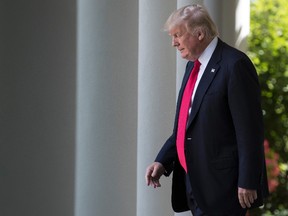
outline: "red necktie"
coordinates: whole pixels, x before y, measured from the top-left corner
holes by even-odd
[[[178,122],[177,137],[176,144],[177,148],[178,156],[180,163],[186,172],[187,174],[187,168],[184,149],[185,141],[186,127],[187,125],[188,113],[191,102],[191,99],[194,88],[197,78],[201,63],[197,59],[194,63],[194,66],[187,82],[183,95],[180,108]]]

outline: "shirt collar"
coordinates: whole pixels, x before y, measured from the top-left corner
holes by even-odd
[[[216,48],[218,41],[218,37],[215,37],[209,44],[201,55],[198,60],[201,62],[201,66],[204,66],[205,69],[213,53]]]

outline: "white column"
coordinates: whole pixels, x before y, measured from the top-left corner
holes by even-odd
[[[74,1],[66,0],[47,0],[37,1],[31,0],[19,1],[1,0],[0,15],[0,98],[0,216],[74,216],[74,174],[75,152],[75,96],[76,64],[75,60],[76,52],[76,27],[75,23],[76,15],[75,11],[76,5]]]
[[[227,43],[246,52],[247,46],[246,40],[249,33],[250,17],[250,0],[204,0],[204,4],[207,8],[211,16],[215,22],[218,28],[220,34],[220,38]]]
[[[236,34],[235,43],[235,47],[236,47],[245,52],[246,50],[247,52],[247,38],[249,34],[250,30],[250,1],[248,0],[237,0],[236,13],[236,17],[235,30]]]
[[[137,78],[138,4],[135,0],[116,1],[108,0],[103,1],[85,0],[79,0],[78,4],[77,59],[78,66],[77,87],[77,127],[76,184],[75,216],[123,216],[136,215],[136,195],[137,115]]]
[[[146,186],[144,176],[147,166],[153,162],[158,152],[166,140],[172,132],[175,110],[176,65],[176,57],[174,48],[171,47],[171,41],[167,33],[161,31],[164,23],[172,11],[176,9],[176,2],[163,0],[158,1],[150,0],[139,0],[139,66],[138,89],[138,149],[137,157],[138,161],[137,170],[137,216],[173,215],[171,204],[171,178],[161,177],[162,187],[156,189]]]

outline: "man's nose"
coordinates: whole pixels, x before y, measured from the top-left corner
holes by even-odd
[[[172,45],[173,47],[177,47],[179,44],[176,38],[173,37],[172,40]]]

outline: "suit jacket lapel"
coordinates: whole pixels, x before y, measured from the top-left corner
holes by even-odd
[[[188,127],[190,126],[194,119],[201,105],[204,96],[206,92],[221,66],[217,63],[221,60],[222,40],[218,39],[218,43],[214,53],[213,53],[209,62],[200,81],[195,94],[192,105],[192,110],[189,117],[188,122]]]

